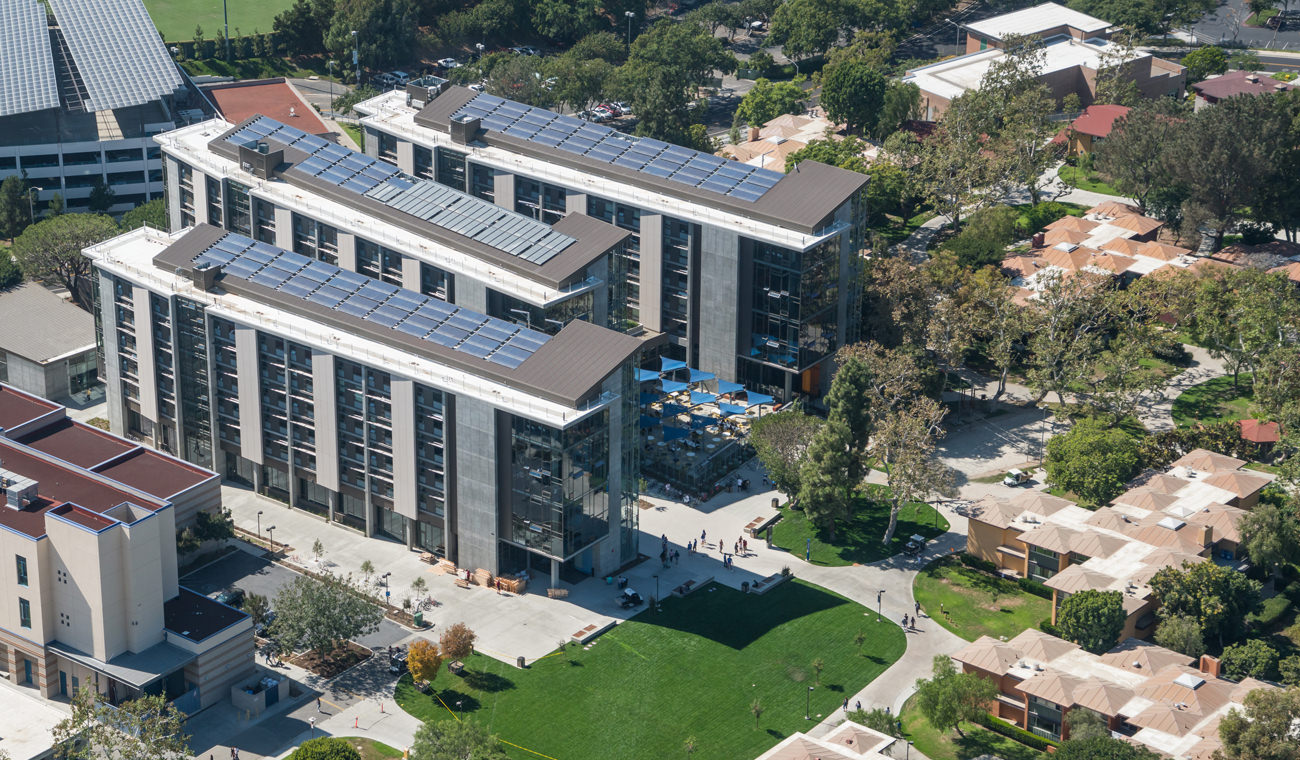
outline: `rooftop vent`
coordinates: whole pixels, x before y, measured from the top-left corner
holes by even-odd
[[[1054,248],[1065,252],[1073,252],[1080,247],[1076,244],[1063,241],[1055,245]]]
[[[1132,667],[1135,669],[1141,669],[1142,665],[1140,661],[1135,660],[1134,662],[1133,660]]]
[[[1194,690],[1198,688],[1205,683],[1205,679],[1197,675],[1190,673],[1185,673],[1178,676],[1173,682],[1179,685]]]
[[[4,469],[0,469],[0,489],[5,493],[5,505],[12,509],[21,510],[38,499],[38,482]]]
[[[1177,531],[1186,524],[1183,521],[1171,516],[1161,519],[1157,524],[1160,526],[1167,529]]]
[[[1259,80],[1259,78],[1256,73],[1251,73],[1246,75],[1245,80],[1256,84]]]

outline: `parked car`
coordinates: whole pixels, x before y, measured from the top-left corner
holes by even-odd
[[[245,591],[237,587],[232,586],[219,592],[214,598],[221,603],[236,608],[241,608],[245,597]]]
[[[618,118],[621,114],[618,109],[616,109],[607,104],[602,104],[595,107],[593,110],[602,115],[606,119],[611,119]]]
[[[486,83],[481,81],[481,82],[471,84],[467,87],[475,92],[481,93],[485,91],[486,87]]]
[[[388,74],[393,80],[394,84],[398,86],[404,86],[409,82],[411,78],[409,74],[403,71],[393,71]]]
[[[609,114],[598,109],[588,110],[578,113],[579,118],[598,123],[606,121],[610,118]]]
[[[271,626],[275,619],[276,614],[272,609],[265,614],[261,623],[255,628],[255,635],[261,638],[266,638]]]
[[[516,46],[509,49],[514,53],[522,55],[539,56],[540,52],[536,49],[530,46]]]
[[[460,67],[461,65],[455,58],[447,57],[437,61],[437,65],[445,69],[452,69]]]
[[[1031,478],[1030,474],[1018,469],[1011,469],[1003,479],[1003,485],[1011,487],[1015,487],[1028,484]]]
[[[394,86],[396,82],[392,75],[388,73],[382,73],[374,77],[373,81],[384,87]]]
[[[915,555],[920,553],[924,548],[927,543],[927,538],[918,534],[913,534],[909,539],[904,548],[905,552],[910,555]]]
[[[625,102],[620,101],[609,104],[617,108],[622,116],[629,116],[633,114],[633,111],[630,105]]]

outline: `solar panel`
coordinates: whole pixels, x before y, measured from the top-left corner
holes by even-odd
[[[45,8],[35,0],[4,0],[0,5],[0,116],[57,108],[60,104]]]
[[[86,106],[91,112],[129,107],[150,102],[172,93],[184,84],[141,0],[48,0],[88,94]]]
[[[396,330],[404,334],[509,368],[517,367],[550,339],[549,335],[385,283],[232,233],[228,233],[193,259],[195,264],[223,264],[223,275],[244,279],[277,289],[287,300],[303,300],[379,327]]]

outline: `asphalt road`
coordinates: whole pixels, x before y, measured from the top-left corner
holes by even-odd
[[[1224,0],[1217,9],[1192,27],[1202,42],[1212,43],[1222,39],[1239,41],[1253,47],[1270,47],[1300,50],[1300,27],[1291,27],[1285,30],[1275,30],[1262,27],[1248,27],[1242,23],[1250,14],[1248,0]]]
[[[181,579],[181,584],[197,592],[211,596],[228,587],[237,587],[249,593],[265,596],[273,601],[279,590],[293,581],[297,573],[263,558],[254,556],[244,551],[236,551],[218,561],[193,572]],[[356,639],[357,643],[372,649],[390,646],[401,642],[412,634],[385,617],[376,631]]]

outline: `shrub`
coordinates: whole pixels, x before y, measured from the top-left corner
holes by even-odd
[[[17,264],[8,253],[8,251],[0,252],[0,291],[19,284],[22,280],[22,274],[21,270]]]
[[[1052,748],[1059,747],[1060,743],[1034,734],[991,715],[983,714],[978,721],[979,724],[996,733],[1024,744],[1041,752],[1045,752]]]
[[[361,760],[361,755],[349,742],[344,739],[332,737],[320,737],[303,742],[295,752],[291,755],[290,760]]]
[[[943,245],[952,252],[963,266],[973,269],[1000,263],[1005,255],[1005,248],[1016,239],[1016,221],[1019,215],[1015,209],[1003,204],[979,210],[969,217],[960,233]]]
[[[1046,599],[1051,599],[1053,594],[1052,590],[1040,582],[1029,578],[1019,578],[1016,583],[1022,590],[1030,594]]]
[[[1290,686],[1300,686],[1300,655],[1293,655],[1283,659],[1279,663],[1279,671],[1282,682]]]
[[[1060,638],[1060,632],[1058,628],[1052,624],[1050,618],[1046,618],[1039,622],[1039,629],[1050,635]]]
[[[1015,222],[1016,231],[1019,235],[1028,236],[1041,230],[1048,225],[1069,214],[1070,207],[1065,204],[1055,201],[1049,201],[1040,203],[1023,210]]]
[[[1139,443],[1123,430],[1099,419],[1089,418],[1078,421],[1068,433],[1052,437],[1048,442],[1045,465],[1048,483],[1077,494],[1083,503],[1097,505],[1106,503],[1123,492],[1125,485],[1140,470]]]
[[[1258,630],[1268,630],[1280,623],[1292,608],[1292,602],[1286,595],[1280,594],[1263,601],[1257,611],[1247,615],[1247,621],[1254,628]]]

